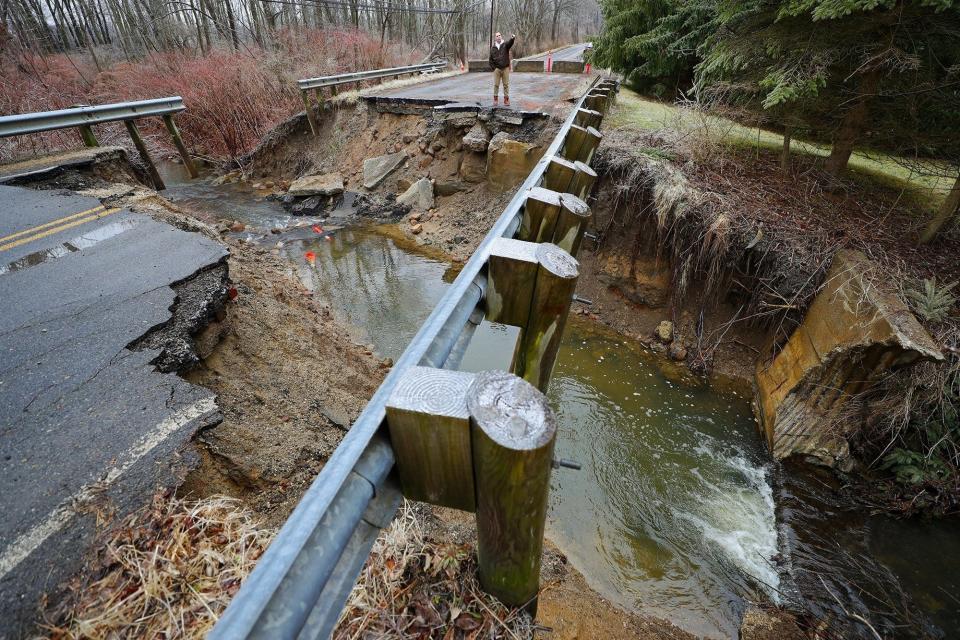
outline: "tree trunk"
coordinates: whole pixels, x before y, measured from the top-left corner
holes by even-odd
[[[788,171],[790,168],[791,155],[790,157],[792,136],[792,129],[789,125],[784,128],[783,140],[780,161],[781,167],[784,171]]]
[[[926,244],[932,241],[935,236],[952,220],[956,217],[960,208],[960,176],[959,174],[949,194],[936,213],[921,236],[920,241],[921,244]]]
[[[826,163],[827,172],[837,177],[846,167],[855,145],[868,121],[869,107],[870,101],[876,94],[880,78],[880,73],[877,69],[866,72],[858,85],[858,94],[853,105],[844,116],[833,142],[831,153]]]

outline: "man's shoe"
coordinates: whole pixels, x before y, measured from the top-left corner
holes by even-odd
[[[493,103],[495,107],[496,106],[499,104],[499,100],[498,96],[495,95],[493,99]]]
[[[504,106],[510,106],[510,101],[508,97],[505,97],[504,102]]]

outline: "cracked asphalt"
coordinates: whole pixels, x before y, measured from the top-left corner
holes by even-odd
[[[0,639],[29,634],[38,599],[79,568],[98,515],[120,515],[144,503],[158,486],[172,484],[183,467],[183,446],[197,429],[220,421],[213,393],[158,370],[150,363],[161,353],[156,347],[126,348],[151,330],[168,322],[177,298],[173,285],[224,262],[228,253],[222,245],[199,234],[187,232],[126,209],[103,207],[98,199],[66,193],[0,185],[0,302],[0,487]]]
[[[493,102],[493,75],[489,72],[468,72],[396,88],[385,89],[373,88],[363,92],[364,99],[376,102],[391,102],[436,105],[458,103],[491,106]],[[511,106],[515,109],[531,111],[549,111],[558,105],[574,98],[582,92],[590,78],[585,75],[512,72],[510,76],[510,88]]]

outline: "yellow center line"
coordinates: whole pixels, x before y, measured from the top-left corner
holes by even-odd
[[[86,216],[105,208],[101,205],[81,212],[56,219],[49,222],[26,229],[9,235],[4,237],[0,237],[0,245],[21,236],[30,234],[52,226],[61,224],[70,220]]]
[[[106,209],[102,212],[88,217],[79,219],[47,230],[37,234],[11,242],[7,244],[0,246],[0,252],[8,250],[29,242],[43,238],[48,236],[86,223],[104,218],[121,210],[121,208]]]

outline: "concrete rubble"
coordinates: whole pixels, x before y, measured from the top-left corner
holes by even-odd
[[[842,412],[852,398],[868,389],[886,372],[924,360],[942,360],[943,356],[935,343],[891,287],[872,281],[870,274],[876,272],[872,262],[859,251],[843,250],[835,256],[823,288],[814,300],[803,321],[772,361],[760,361],[755,373],[756,403],[760,423],[775,457],[780,459],[795,455],[807,455],[826,465],[844,467],[848,464],[849,447],[844,429],[851,422]]]
[[[287,193],[292,196],[296,197],[319,196],[329,196],[341,194],[344,190],[343,176],[339,173],[328,173],[304,176],[299,178],[292,183]]]
[[[374,189],[391,173],[403,164],[407,158],[406,153],[396,153],[388,154],[364,160],[363,165],[363,186],[368,189]]]
[[[397,202],[411,207],[412,209],[424,211],[433,208],[434,204],[434,194],[433,183],[427,178],[421,178],[415,182],[403,193],[397,197]]]

